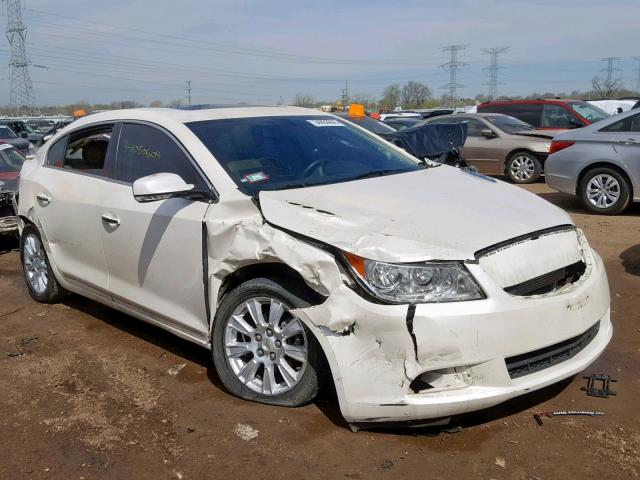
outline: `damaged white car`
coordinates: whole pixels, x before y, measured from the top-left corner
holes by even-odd
[[[194,110],[144,109],[104,112],[79,120],[50,140],[22,169],[18,198],[22,263],[30,294],[40,302],[57,302],[70,290],[166,329],[211,350],[216,370],[229,391],[243,398],[276,405],[296,406],[312,401],[322,380],[334,383],[343,417],[352,425],[394,422],[426,423],[493,405],[577,374],[599,356],[612,336],[609,289],[602,261],[566,213],[524,190],[447,166],[421,162],[374,135],[329,114],[291,107],[247,107]]]

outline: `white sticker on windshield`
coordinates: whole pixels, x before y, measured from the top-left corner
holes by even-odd
[[[308,120],[306,121],[317,127],[338,127],[345,126],[344,124],[336,120],[332,119],[324,119],[320,120]]]

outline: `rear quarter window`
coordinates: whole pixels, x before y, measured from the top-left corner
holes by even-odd
[[[482,113],[498,113],[508,115],[514,117],[531,125],[537,128],[541,127],[542,104],[520,104],[514,103],[516,104],[497,104],[479,108]]]

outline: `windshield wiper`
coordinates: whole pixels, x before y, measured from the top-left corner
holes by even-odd
[[[375,177],[383,176],[397,173],[401,173],[410,172],[416,170],[398,169],[388,169],[384,170],[376,170],[354,177],[353,177],[348,180],[356,180]]]

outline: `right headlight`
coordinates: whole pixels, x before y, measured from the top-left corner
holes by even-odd
[[[393,303],[422,303],[453,302],[475,300],[486,298],[481,289],[463,264],[459,262],[427,262],[416,264],[395,264],[376,261],[363,258],[351,253],[344,252],[344,256],[360,283],[372,294],[379,299]]]

